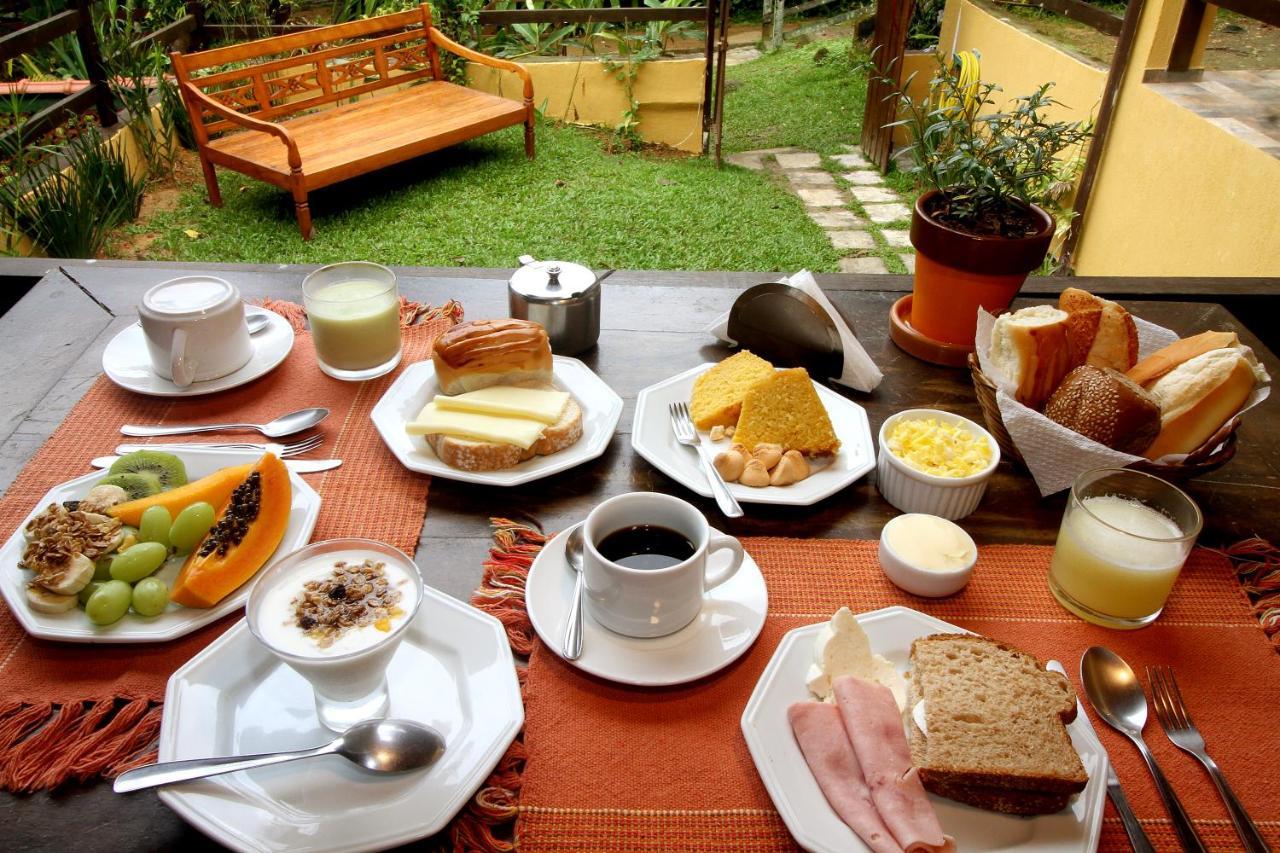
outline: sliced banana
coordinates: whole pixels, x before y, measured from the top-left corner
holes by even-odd
[[[95,572],[95,563],[82,554],[76,554],[68,562],[66,566],[57,569],[44,571],[38,574],[35,582],[56,595],[69,595],[73,597],[91,581]]]
[[[29,607],[36,612],[51,614],[55,614],[67,612],[75,608],[77,604],[77,596],[73,594],[67,595],[54,593],[44,588],[32,585],[27,587],[26,595]]]

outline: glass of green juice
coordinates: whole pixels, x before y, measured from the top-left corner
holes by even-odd
[[[303,296],[319,367],[326,374],[346,381],[361,381],[384,375],[396,367],[401,359],[400,303],[396,275],[385,266],[370,262],[358,261],[327,265],[312,272],[303,280]]]
[[[1052,558],[1049,579],[1050,590],[1061,605],[1088,622],[1112,628],[1131,629],[1147,626],[1159,616],[1204,522],[1199,508],[1185,492],[1164,480],[1142,472],[1127,469],[1105,468],[1082,473],[1073,485]]]

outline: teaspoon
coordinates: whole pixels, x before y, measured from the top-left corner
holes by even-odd
[[[125,425],[121,427],[121,434],[132,436],[160,436],[221,431],[254,430],[269,438],[279,438],[306,430],[322,422],[330,413],[327,408],[307,408],[283,415],[265,424],[232,423],[204,425],[163,425],[159,426],[139,425]]]
[[[269,317],[264,313],[253,313],[246,316],[246,323],[247,329],[250,335],[254,335],[266,328],[269,324]]]
[[[330,742],[311,749],[254,755],[163,762],[127,771],[115,779],[114,792],[124,793],[328,754],[339,755],[368,771],[378,773],[400,773],[432,766],[446,750],[443,738],[434,728],[414,721],[391,719],[375,719],[358,723]]]
[[[1142,737],[1142,731],[1147,720],[1148,712],[1145,694],[1131,667],[1112,650],[1095,645],[1086,650],[1081,660],[1081,681],[1092,706],[1102,720],[1129,738],[1138,749],[1148,766],[1183,849],[1190,851],[1206,851],[1205,846],[1195,830],[1180,801]]]
[[[582,596],[584,584],[583,561],[583,544],[582,523],[572,529],[566,541],[565,554],[566,561],[575,573],[575,585],[562,644],[563,656],[568,660],[576,660],[581,656],[583,637],[583,613]]]

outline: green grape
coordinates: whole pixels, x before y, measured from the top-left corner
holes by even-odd
[[[169,589],[159,578],[149,577],[139,581],[133,589],[132,596],[132,607],[139,614],[145,616],[156,616],[163,612],[167,606],[169,599]]]
[[[92,580],[100,582],[109,580],[111,579],[110,570],[110,566],[114,558],[113,556],[107,556],[98,559],[95,563],[95,571]]]
[[[170,545],[169,538],[169,533],[172,523],[172,518],[168,509],[162,506],[152,506],[142,513],[139,529],[139,539],[143,542],[159,543],[167,549]]]
[[[93,580],[78,592],[78,601],[80,606],[84,607],[94,592],[103,585],[103,581]]]
[[[104,583],[90,596],[85,606],[86,614],[91,621],[98,625],[108,625],[117,621],[128,611],[132,598],[132,588],[127,582],[120,580],[112,580]]]
[[[152,541],[137,544],[115,556],[110,567],[110,575],[115,580],[133,584],[153,573],[164,563],[168,556],[168,548],[160,543]]]
[[[205,536],[215,521],[215,511],[213,506],[206,502],[197,502],[186,507],[175,518],[169,532],[169,540],[177,554],[185,554],[191,551]]]

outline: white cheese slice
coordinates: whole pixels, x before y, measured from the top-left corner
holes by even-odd
[[[406,432],[411,435],[423,435],[440,434],[469,440],[512,445],[527,449],[535,443],[545,430],[547,424],[524,418],[506,417],[440,409],[433,400],[426,405],[417,417],[405,425]]]
[[[508,386],[495,386],[452,396],[438,395],[434,401],[439,409],[526,418],[553,425],[561,418],[569,398],[568,392]]]
[[[814,696],[824,701],[832,701],[832,681],[840,676],[851,675],[878,683],[890,689],[900,710],[905,708],[907,691],[905,682],[892,663],[882,656],[872,653],[869,639],[849,609],[842,607],[820,631],[815,643],[814,662],[806,673],[807,686]]]

